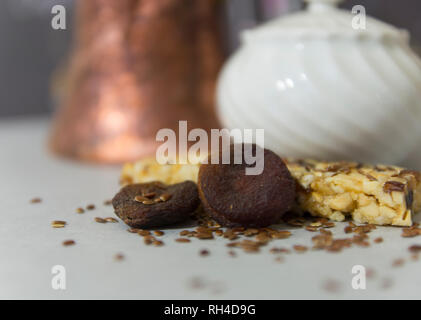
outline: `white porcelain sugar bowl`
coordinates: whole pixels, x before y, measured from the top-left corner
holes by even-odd
[[[265,129],[265,146],[284,156],[303,158],[308,157],[322,159],[340,159],[393,164],[402,162],[421,143],[421,60],[410,50],[408,33],[369,17],[363,17],[363,10],[356,14],[335,8],[338,0],[306,0],[310,3],[305,11],[272,21],[242,35],[242,46],[228,61],[220,76],[217,96],[219,117],[224,126],[229,129],[240,128]]]

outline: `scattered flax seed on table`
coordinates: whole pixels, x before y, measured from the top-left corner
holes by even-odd
[[[413,253],[417,253],[421,252],[421,245],[413,245],[409,247],[408,250]]]
[[[381,237],[379,237],[373,240],[375,241],[373,242],[378,243],[382,243],[383,242],[383,238]]]
[[[52,221],[51,224],[52,227],[55,228],[64,228],[67,223],[66,221]]]
[[[232,257],[236,257],[237,255],[235,251],[231,250],[229,252],[228,250],[228,255]]]
[[[186,238],[178,238],[174,241],[181,243],[187,243],[191,242],[191,240]]]
[[[123,254],[119,253],[115,255],[114,258],[115,261],[121,261],[125,259],[123,258],[125,258]]]
[[[73,240],[67,240],[62,242],[63,246],[70,246],[75,245],[76,242]]]
[[[155,230],[154,233],[156,236],[163,236],[164,234],[164,232],[159,230]]]
[[[86,206],[86,209],[89,210],[94,210],[95,209],[95,205],[91,204],[90,204]]]
[[[275,262],[282,263],[285,261],[285,258],[281,256],[279,256],[275,258]]]
[[[303,253],[307,251],[309,249],[305,246],[299,245],[294,245],[294,247],[293,247],[295,251],[299,253]]]
[[[76,211],[76,213],[81,214],[85,213],[85,210],[82,208],[77,208]]]
[[[393,261],[392,266],[395,267],[399,267],[404,265],[405,261],[404,259],[397,259]]]
[[[205,249],[203,249],[199,252],[200,256],[204,257],[209,255],[210,254],[209,250]]]
[[[138,230],[138,232],[137,232],[140,236],[144,237],[149,236],[151,235],[150,231],[146,230]]]
[[[158,246],[163,246],[164,244],[164,242],[159,240],[154,240],[153,243],[153,245],[160,247]]]
[[[105,221],[109,223],[118,223],[118,220],[112,217],[108,217],[104,219],[106,220]]]
[[[157,240],[154,237],[149,235],[150,236],[146,236],[142,239],[144,239],[144,243],[147,245],[149,245],[155,242]]]
[[[94,220],[95,222],[104,224],[104,223],[108,222],[104,219],[99,217],[95,217]]]
[[[102,203],[106,206],[108,206],[112,205],[112,200],[106,200]]]
[[[323,289],[328,292],[333,293],[338,293],[341,289],[341,285],[337,280],[329,279],[325,281],[323,285]]]
[[[40,198],[34,198],[30,200],[30,203],[33,204],[37,204],[42,202],[42,199]]]

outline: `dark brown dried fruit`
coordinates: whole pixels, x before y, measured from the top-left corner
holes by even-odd
[[[244,152],[239,165],[234,163],[234,145],[230,145],[230,164],[222,164],[222,150],[219,155],[220,164],[211,164],[211,157],[208,164],[201,165],[199,172],[199,193],[205,209],[217,222],[224,226],[231,227],[264,227],[279,222],[283,214],[292,208],[295,197],[295,182],[283,161],[272,151],[252,145],[254,155],[263,154],[264,165],[263,172],[258,175],[246,175],[246,168],[254,167],[255,163],[251,165],[245,163]],[[239,149],[244,150],[244,143]]]
[[[155,182],[140,184],[133,184],[125,187],[113,198],[113,204],[116,214],[128,225],[135,228],[148,228],[164,226],[174,224],[186,220],[191,216],[198,206],[200,202],[196,185],[193,181],[187,181],[182,183],[167,186],[159,182]],[[153,193],[159,196],[165,194],[171,194],[171,198],[164,202],[155,202],[152,204],[146,204],[133,200],[139,195],[148,195]]]

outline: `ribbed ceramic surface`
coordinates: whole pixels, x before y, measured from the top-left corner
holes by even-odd
[[[265,146],[284,156],[353,160],[368,162],[400,163],[421,143],[421,63],[404,42],[390,39],[353,39],[337,37],[332,39],[314,39],[307,41],[288,39],[282,41],[248,42],[229,60],[220,77],[218,92],[219,117],[226,128],[265,128]]]

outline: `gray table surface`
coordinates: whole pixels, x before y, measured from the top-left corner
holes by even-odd
[[[193,239],[190,244],[175,243],[180,229],[164,229],[164,247],[145,246],[139,235],[128,233],[123,222],[105,225],[94,222],[94,217],[113,217],[112,207],[102,205],[103,201],[112,197],[118,189],[119,167],[93,166],[76,163],[54,157],[45,149],[49,123],[46,119],[0,121],[0,202],[1,206],[0,241],[0,298],[73,299],[83,298],[118,299],[291,299],[296,298],[311,299],[420,298],[421,278],[419,271],[421,262],[411,261],[408,246],[421,243],[421,238],[405,239],[400,237],[401,229],[391,227],[380,227],[372,233],[371,238],[382,236],[385,242],[366,248],[354,247],[337,254],[313,251],[302,254],[294,253],[286,255],[283,263],[277,262],[269,250],[273,246],[289,248],[297,244],[310,245],[313,233],[295,229],[290,239],[272,242],[258,254],[249,254],[238,251],[237,257],[231,257],[223,239],[209,241]],[[353,275],[351,271],[354,265],[362,265],[370,270],[366,290],[354,290],[351,285]],[[57,264],[66,269],[66,290],[55,290],[52,286],[52,268]],[[97,208],[84,214],[75,214],[75,208],[94,203]],[[64,220],[69,223],[64,229],[53,229],[50,224],[52,220]],[[344,224],[340,223],[333,230],[335,234],[345,237],[343,232]],[[75,239],[76,246],[62,247],[62,240]],[[406,260],[399,268],[392,265],[398,257]],[[200,249],[209,249],[210,255],[206,257],[199,256]],[[42,197],[42,203],[30,204],[30,198]],[[116,253],[122,253],[126,259],[118,262],[114,259]]]

